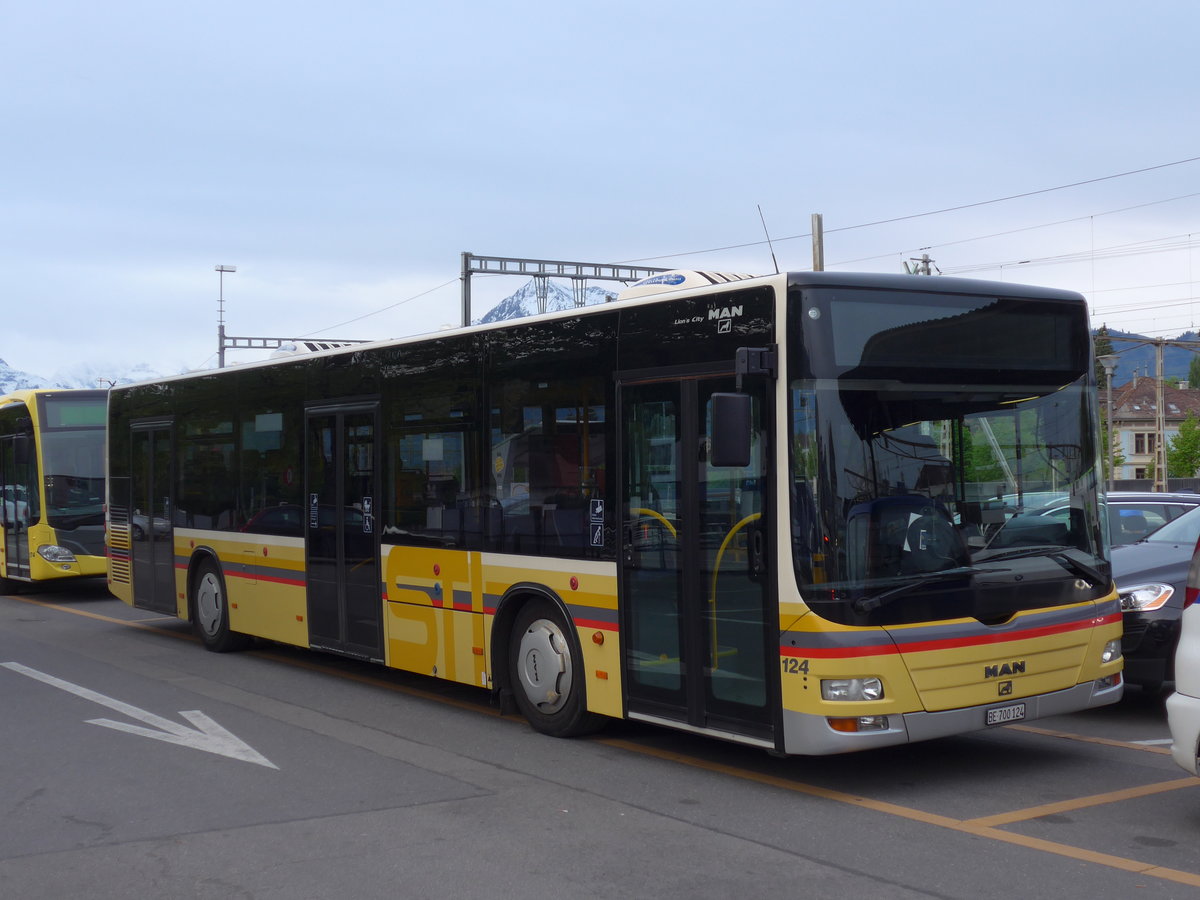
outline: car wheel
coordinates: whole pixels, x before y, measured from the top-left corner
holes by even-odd
[[[192,606],[194,626],[206,648],[215,652],[228,652],[241,649],[247,645],[249,639],[245,636],[231,631],[229,624],[228,603],[223,578],[218,566],[212,560],[200,563],[194,578],[192,589]]]
[[[593,732],[603,725],[603,717],[587,712],[582,657],[556,606],[548,601],[539,599],[527,603],[517,615],[510,640],[510,681],[518,708],[536,730],[550,736],[567,737]]]

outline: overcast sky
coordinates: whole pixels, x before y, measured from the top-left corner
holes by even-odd
[[[49,375],[76,362],[146,362],[164,372],[215,364],[219,264],[238,266],[223,282],[227,333],[240,336],[399,337],[458,323],[460,253],[765,272],[773,269],[757,207],[761,206],[781,268],[811,268],[810,214],[824,215],[827,269],[895,272],[926,251],[943,273],[1072,288],[1090,297],[1095,323],[1169,337],[1196,325],[1200,251],[1200,118],[1197,114],[1200,5],[1193,2],[805,2],[626,2],[397,3],[344,0],[333,5],[214,0],[197,3],[12,1],[0,5],[3,316],[0,357],[18,369]],[[475,317],[523,284],[518,278],[475,279]]]

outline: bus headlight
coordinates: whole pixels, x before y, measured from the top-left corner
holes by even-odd
[[[881,680],[875,676],[866,678],[836,679],[822,679],[821,684],[822,699],[836,701],[869,701],[881,699],[884,694]]]
[[[76,562],[76,556],[68,549],[58,545],[40,545],[37,549],[37,554],[47,561],[53,563],[72,563]]]
[[[1174,589],[1171,585],[1159,583],[1153,583],[1126,588],[1118,588],[1122,611],[1141,611],[1158,609],[1164,605],[1173,594]]]
[[[1109,663],[1121,657],[1121,639],[1115,639],[1106,643],[1102,653],[1101,663]]]

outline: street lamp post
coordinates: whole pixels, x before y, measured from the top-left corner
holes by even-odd
[[[224,368],[225,338],[223,292],[223,278],[225,273],[236,273],[236,266],[226,265],[216,265],[215,269],[219,274],[219,304],[218,327],[218,368]]]
[[[1106,379],[1106,409],[1108,456],[1108,490],[1112,491],[1114,487],[1115,471],[1115,458],[1113,420],[1113,402],[1112,398],[1113,386],[1113,375],[1120,358],[1114,354],[1108,354],[1097,358],[1104,370]]]

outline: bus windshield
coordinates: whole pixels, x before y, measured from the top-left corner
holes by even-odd
[[[1091,359],[1083,304],[1058,299],[937,294],[917,295],[855,289],[809,288],[789,295],[792,358],[789,363],[792,440],[792,533],[795,567],[805,601],[821,615],[843,624],[897,624],[963,617],[998,623],[1023,610],[1097,599],[1109,589],[1107,553],[1097,501],[1097,450],[1092,441]],[[1058,517],[1016,515],[1067,498],[1070,514]]]
[[[42,472],[45,489],[47,522],[51,527],[71,529],[84,525],[103,524],[105,413],[106,404],[103,395],[95,398],[70,398],[51,395],[42,398]]]

